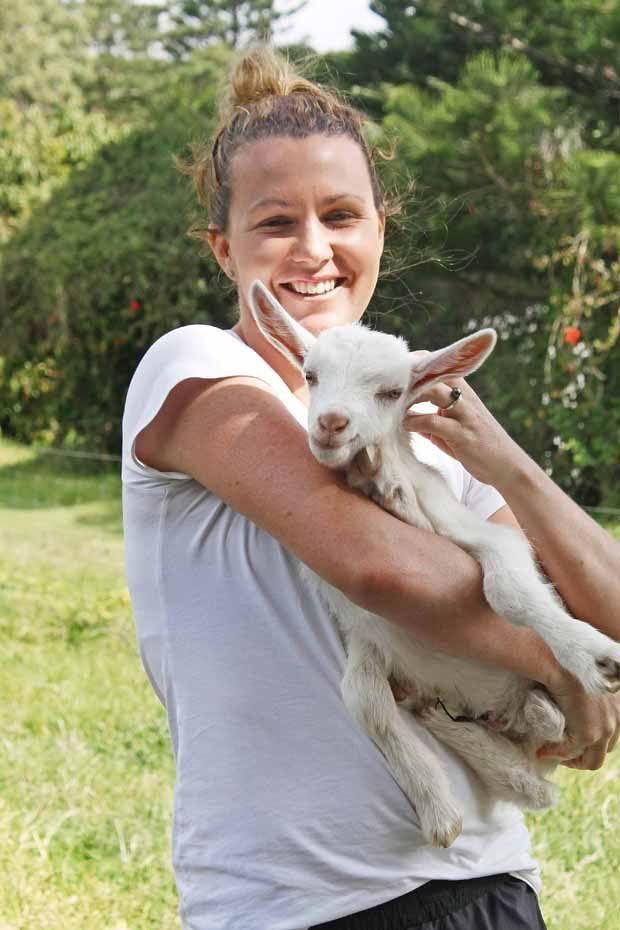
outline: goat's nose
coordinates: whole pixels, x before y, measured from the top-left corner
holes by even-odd
[[[325,431],[331,433],[335,433],[342,432],[350,422],[349,417],[342,413],[333,412],[318,416],[318,421],[321,428]]]

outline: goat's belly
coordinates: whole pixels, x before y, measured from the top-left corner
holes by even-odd
[[[392,675],[397,680],[414,684],[418,698],[413,704],[423,704],[430,699],[440,698],[457,711],[481,715],[491,711],[499,712],[506,708],[520,705],[530,684],[519,678],[509,671],[438,651],[418,640],[408,632],[400,629],[379,617],[368,614],[362,619],[358,616],[356,623],[358,629],[363,626],[363,635],[380,650]]]
[[[415,707],[421,707],[439,697],[456,712],[476,716],[490,712],[503,714],[506,709],[520,707],[531,684],[508,671],[438,651],[418,640],[409,632],[351,603],[342,592],[328,584],[305,567],[306,572],[318,581],[342,632],[345,644],[351,635],[360,636],[381,653],[388,673],[406,686],[415,685],[415,694],[410,703]]]

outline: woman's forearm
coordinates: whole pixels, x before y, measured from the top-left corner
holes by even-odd
[[[616,541],[561,491],[549,477],[520,449],[514,456],[512,467],[502,471],[495,483],[530,541],[545,572],[561,595],[569,611],[575,616],[589,622],[616,640],[620,640],[620,542]]]
[[[449,399],[449,386],[436,384],[424,399],[439,405],[434,414],[412,414],[405,419],[407,427],[430,436],[442,449],[460,461],[468,471],[481,481],[494,486],[502,493],[510,509],[533,546],[544,570],[573,615],[588,622],[620,641],[620,545],[563,493],[511,438],[495,419],[466,382],[461,381],[462,401],[446,415],[445,407]]]

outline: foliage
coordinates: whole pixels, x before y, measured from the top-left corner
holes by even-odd
[[[3,4],[0,8],[0,97],[14,100],[21,108],[36,104],[46,110],[65,106],[68,102],[79,103],[81,99],[80,84],[91,66],[88,53],[89,34],[83,5],[75,0],[66,0],[60,3],[55,0],[22,0],[19,4]]]
[[[33,207],[46,201],[53,190],[63,182],[70,171],[84,166],[100,146],[119,135],[102,112],[87,112],[81,87],[92,67],[88,54],[88,32],[81,5],[50,0],[25,0],[19,5],[7,4],[0,7],[0,179],[0,244],[27,220]]]
[[[207,132],[213,107],[213,81],[222,61],[221,53],[203,62],[201,74],[202,93],[198,93],[191,73],[187,85],[174,86],[175,108],[165,107],[150,129],[135,130],[116,144],[103,147],[86,168],[74,174],[62,190],[57,190],[45,208],[34,212],[27,228],[14,236],[4,249],[4,307],[0,327],[4,364],[0,368],[0,422],[13,436],[50,443],[118,450],[123,397],[137,361],[156,337],[172,327],[199,320],[224,324],[231,319],[232,297],[186,239],[190,193],[173,165],[173,157],[193,138]]]
[[[301,9],[305,4],[305,0],[283,9],[281,3],[278,7],[273,0],[173,0],[164,4],[168,25],[159,38],[164,50],[175,57],[185,58],[196,49],[205,47],[216,42],[222,42],[233,48],[238,48],[250,38],[270,40],[275,26]]]
[[[35,104],[22,109],[13,99],[0,99],[0,175],[3,179],[0,188],[0,243],[9,239],[12,234],[29,219],[34,208],[48,200],[54,190],[59,187],[72,171],[85,166],[101,146],[120,135],[101,113],[86,114],[77,107],[67,106],[52,113]]]
[[[494,323],[506,342],[479,378],[492,405],[515,434],[570,492],[589,504],[616,499],[617,468],[614,387],[620,350],[618,321],[620,226],[620,160],[615,151],[587,148],[583,134],[584,117],[568,90],[543,86],[528,60],[504,51],[498,55],[482,53],[469,59],[455,85],[434,79],[428,91],[407,85],[386,89],[384,129],[401,144],[393,171],[419,178],[454,210],[443,244],[446,255],[463,255],[463,266],[457,273],[417,270],[404,278],[411,291],[425,286],[443,308],[432,322],[411,320],[409,327],[416,341],[439,343],[452,328]],[[569,327],[579,332],[577,344],[564,341]],[[500,378],[509,366],[510,381]]]
[[[483,50],[499,51],[506,48],[526,58],[537,68],[544,84],[561,86],[586,95],[599,94],[602,108],[620,97],[620,78],[614,53],[620,39],[620,12],[617,5],[606,0],[596,6],[589,0],[530,0],[526,3],[515,3],[511,0],[420,0],[371,0],[370,8],[385,20],[385,27],[372,35],[353,30],[356,42],[349,66],[359,77],[359,83],[410,83],[424,86],[429,76],[452,82],[457,81],[468,58]],[[589,104],[596,108],[596,100]]]

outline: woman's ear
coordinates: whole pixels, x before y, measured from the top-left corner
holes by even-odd
[[[385,209],[381,208],[378,212],[379,222],[379,236],[381,248],[383,250],[385,235],[386,218]]]
[[[230,249],[230,241],[223,232],[212,227],[207,230],[207,240],[212,251],[219,265],[227,276],[232,280],[235,280],[235,270]]]

